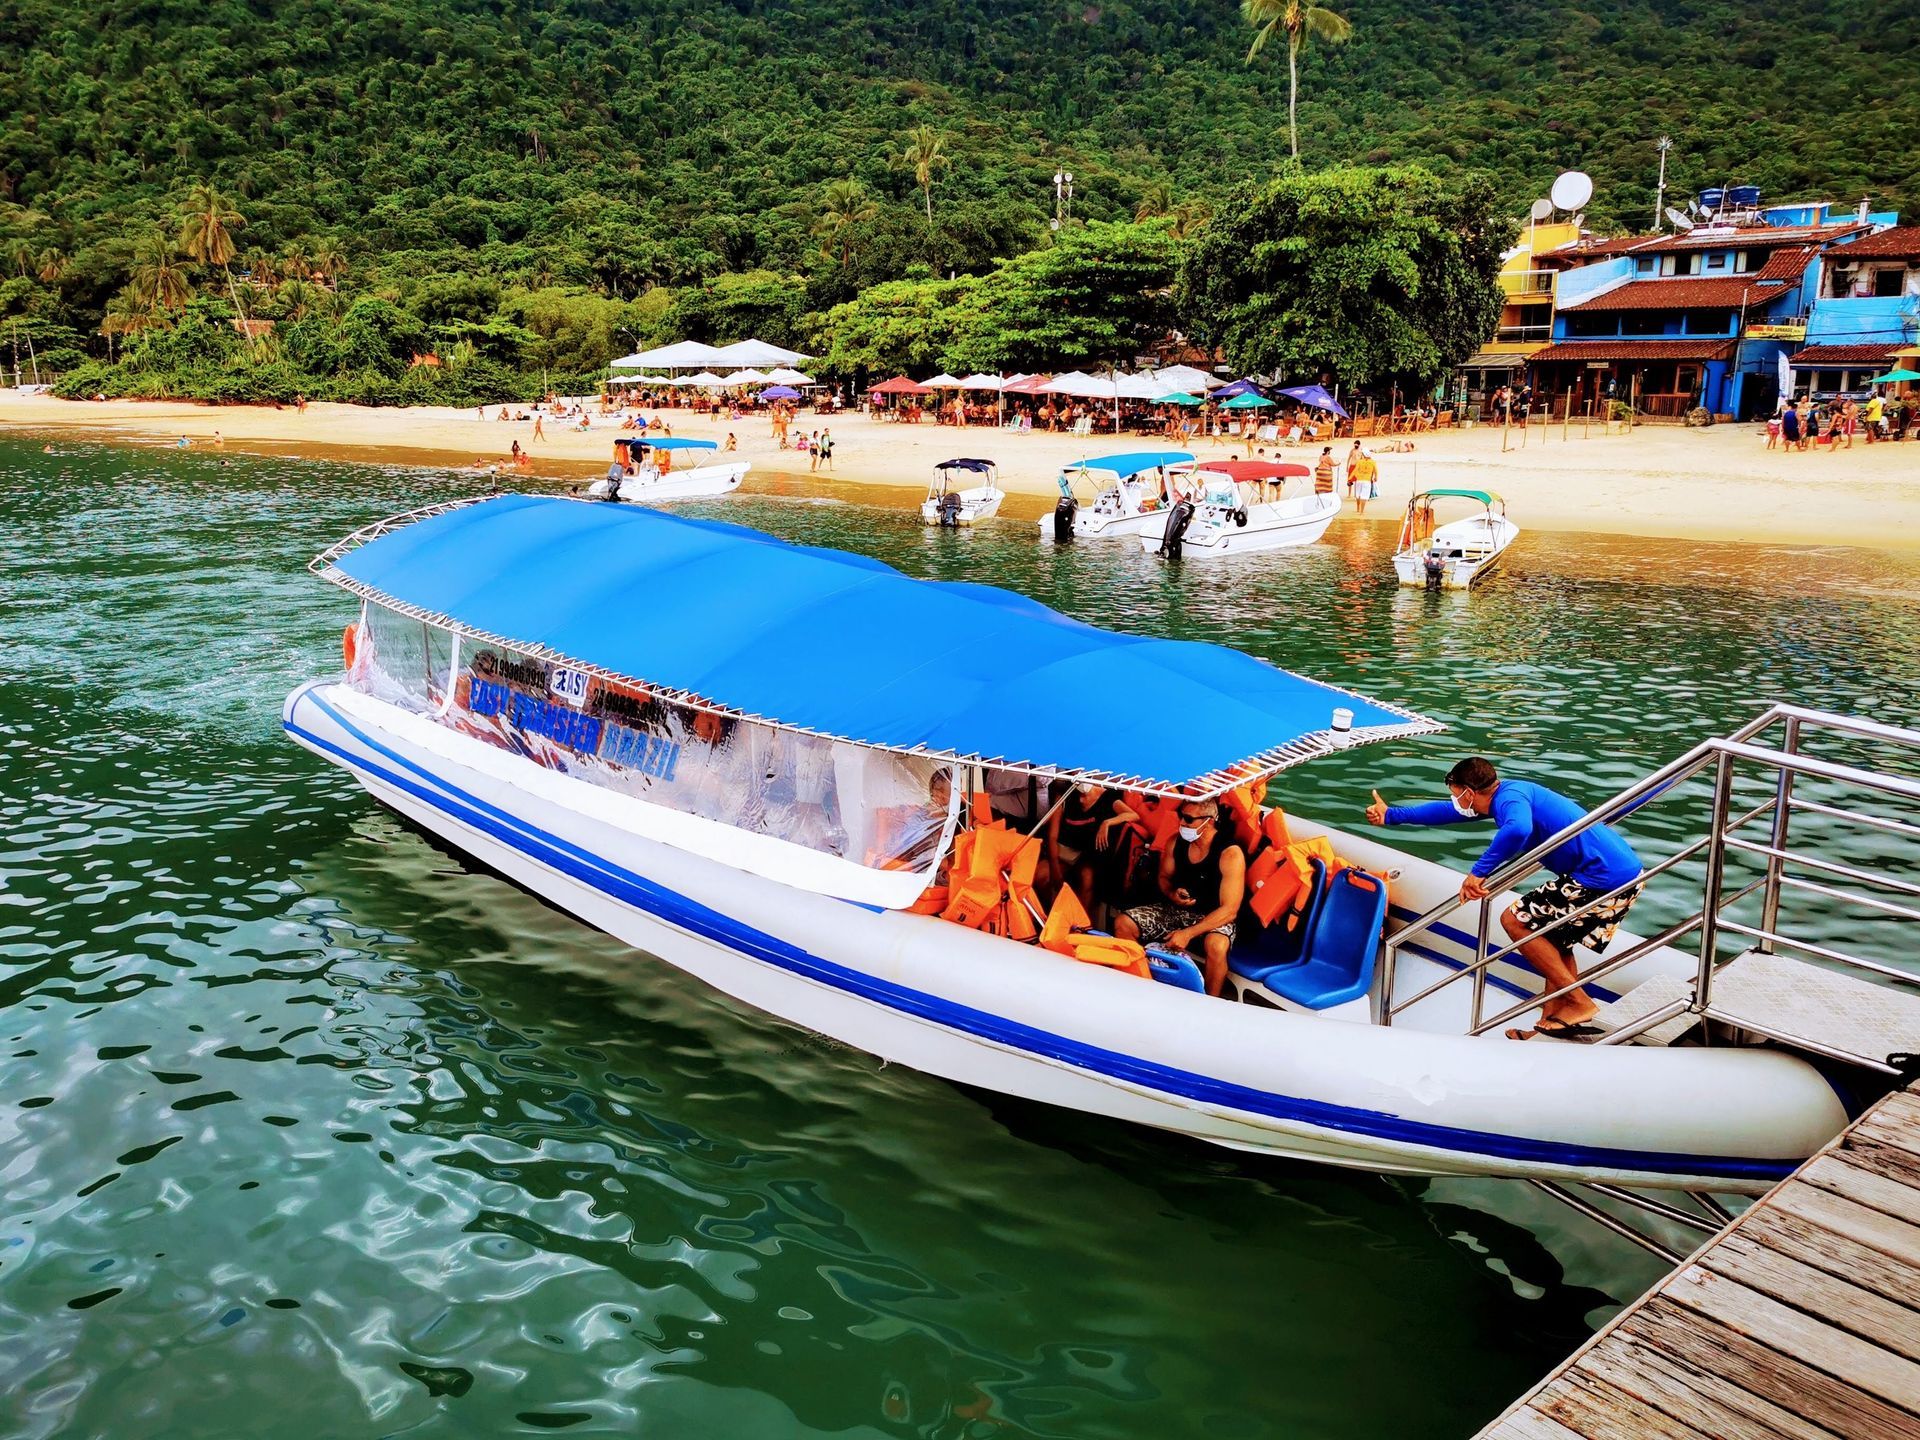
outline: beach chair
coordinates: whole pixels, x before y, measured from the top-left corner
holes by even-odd
[[[1279,430],[1277,425],[1269,423],[1260,426],[1256,434],[1257,439],[1272,443],[1278,440]]]

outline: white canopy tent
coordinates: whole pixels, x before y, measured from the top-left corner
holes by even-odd
[[[1044,388],[1045,392],[1077,398],[1102,399],[1116,398],[1117,391],[1113,381],[1074,371],[1057,376]]]
[[[721,359],[720,352],[714,347],[691,341],[684,341],[628,355],[610,362],[614,369],[674,369],[730,363]]]
[[[728,374],[719,383],[728,387],[768,383],[769,377],[763,372],[752,369],[741,369]]]
[[[710,359],[695,363],[711,363],[717,366],[758,367],[792,366],[813,357],[756,339],[747,339],[719,348]]]

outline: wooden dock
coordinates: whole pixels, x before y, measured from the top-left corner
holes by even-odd
[[[1483,1440],[1920,1440],[1920,1085],[1885,1099],[1596,1335],[1555,1372],[1480,1433]]]

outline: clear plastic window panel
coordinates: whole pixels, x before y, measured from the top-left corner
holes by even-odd
[[[443,646],[440,684],[435,683],[429,652],[428,625],[378,605],[367,605],[360,629],[352,675],[353,684],[378,698],[422,714],[437,708],[442,697],[446,662]]]
[[[951,790],[948,766],[934,760],[853,745],[720,716],[657,699],[641,687],[609,682],[522,653],[465,639],[460,644],[452,699],[441,722],[552,769],[641,800],[876,868],[921,871],[934,866],[947,828]],[[423,695],[444,682],[451,646],[438,634],[418,657]]]

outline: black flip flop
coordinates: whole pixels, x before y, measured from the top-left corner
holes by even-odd
[[[1523,1041],[1541,1037],[1578,1043],[1584,1043],[1606,1033],[1599,1027],[1584,1023],[1570,1024],[1543,1018],[1531,1031],[1522,1032],[1514,1028],[1505,1032],[1507,1038]]]

